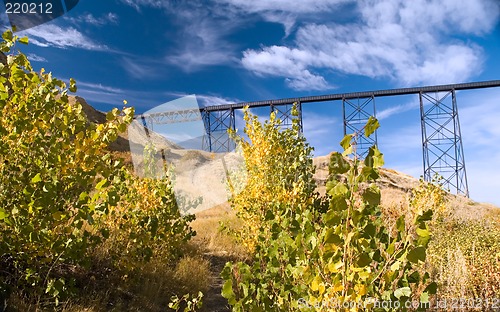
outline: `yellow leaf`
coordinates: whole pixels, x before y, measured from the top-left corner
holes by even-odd
[[[358,296],[363,296],[367,293],[367,289],[366,285],[362,284],[358,284],[354,286],[355,290],[356,291]]]
[[[320,283],[322,283],[321,277],[318,274],[313,280],[311,283],[311,290],[316,291],[320,290],[319,289]]]
[[[335,292],[339,292],[343,290],[344,288],[341,282],[339,282],[333,286],[332,291]]]
[[[327,267],[328,267],[328,271],[331,273],[335,273],[339,272],[339,269],[343,266],[343,262],[341,261],[340,261],[336,263],[329,263]]]

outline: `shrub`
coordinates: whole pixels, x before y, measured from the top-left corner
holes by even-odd
[[[76,92],[76,82],[71,78],[69,86],[42,70],[36,73],[24,54],[12,51],[17,43],[27,43],[27,38],[20,39],[9,30],[3,34],[0,50],[7,54],[7,64],[0,64],[0,303],[7,299],[12,291],[29,302],[34,302],[37,309],[46,305],[58,304],[59,300],[76,293],[75,281],[90,264],[98,249],[104,249],[103,256],[114,259],[112,269],[137,272],[153,255],[166,261],[178,256],[182,245],[194,235],[188,224],[194,217],[180,215],[168,176],[158,179],[138,178],[129,173],[120,160],[115,160],[107,148],[133,120],[134,108],[114,109],[106,114],[106,122],[98,125],[88,121],[79,103],[71,104],[68,100],[68,92]]]
[[[38,296],[48,293],[57,298],[70,287],[60,271],[61,264],[70,265],[85,264],[88,260],[86,250],[100,242],[100,234],[94,231],[96,219],[117,202],[104,186],[115,178],[115,172],[110,155],[104,150],[132,120],[133,108],[125,108],[122,113],[116,109],[108,113],[106,123],[99,125],[89,125],[80,104],[71,105],[68,101],[67,85],[43,70],[35,73],[24,53],[7,55],[7,64],[0,65],[0,186],[0,231],[2,238],[0,242],[0,253],[3,265],[9,269],[0,272],[0,287],[5,294],[7,285],[25,288]],[[8,54],[16,42],[27,43],[27,38],[20,39],[9,30],[2,35],[4,40],[0,45],[0,50]],[[76,82],[71,78],[69,91],[76,92]]]
[[[246,189],[233,199],[232,204],[247,225],[247,231],[253,230],[254,258],[249,262],[228,263],[221,274],[225,281],[222,293],[233,307],[233,311],[254,311],[341,310],[345,304],[365,304],[360,309],[374,307],[378,300],[390,300],[403,306],[421,288],[420,301],[427,305],[431,293],[435,292],[436,285],[429,282],[429,274],[417,270],[424,261],[430,234],[427,224],[433,214],[431,210],[416,209],[415,225],[416,233],[409,236],[403,218],[398,219],[396,232],[392,236],[384,225],[379,209],[380,191],[374,183],[379,176],[377,168],[383,165],[383,156],[374,145],[363,163],[357,159],[351,161],[344,158],[353,151],[352,135],[346,136],[341,143],[345,153],[333,153],[330,162],[330,178],[327,184],[327,196],[321,199],[314,191],[315,187],[312,177],[314,170],[311,163],[310,149],[296,127],[279,132],[279,122],[271,115],[270,121],[262,126],[255,118],[250,118],[246,112],[247,133],[251,141],[244,148],[248,179]],[[370,118],[365,128],[366,136],[371,135],[379,125],[377,120]]]
[[[258,241],[257,232],[269,236],[269,232],[265,226],[266,220],[283,217],[285,210],[292,214],[299,214],[310,205],[319,205],[319,196],[315,190],[316,186],[313,179],[314,169],[311,155],[313,148],[308,145],[305,139],[299,132],[299,122],[295,118],[291,129],[280,129],[281,121],[272,113],[269,121],[262,124],[257,120],[257,116],[251,116],[247,108],[244,113],[244,118],[246,122],[245,133],[250,141],[246,141],[241,137],[233,136],[241,146],[245,161],[245,172],[241,174],[245,185],[241,192],[234,196],[230,200],[232,207],[243,222],[243,228],[239,230],[237,234],[243,245],[247,247],[250,252],[254,251]],[[295,106],[292,114],[298,114]],[[233,194],[237,186],[233,185]],[[231,180],[238,180],[237,176]],[[289,205],[285,208],[282,204]]]

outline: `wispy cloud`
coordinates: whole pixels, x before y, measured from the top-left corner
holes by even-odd
[[[343,7],[342,5],[353,1],[351,0],[310,0],[296,1],[292,4],[287,0],[259,0],[255,1],[233,0],[214,0],[217,4],[229,7],[233,14],[240,15],[246,15],[253,14],[258,15],[265,20],[270,22],[282,24],[285,29],[285,33],[287,37],[291,34],[296,24],[298,19],[316,20],[318,16],[329,15],[334,11],[338,11]]]
[[[168,1],[154,0],[122,0],[120,1],[134,8],[135,9],[139,12],[141,12],[141,8],[142,6],[146,6],[160,8],[166,6]]]
[[[222,22],[219,26],[210,19],[196,15],[190,22],[185,21],[186,23],[182,30],[184,40],[178,43],[174,49],[165,56],[165,61],[180,68],[186,72],[193,72],[212,65],[218,65],[237,64],[236,50],[236,46],[223,38],[230,32],[231,24]]]
[[[380,120],[386,119],[394,115],[395,115],[415,109],[419,107],[419,103],[418,100],[414,100],[403,104],[400,104],[383,109],[378,111],[376,114],[377,119]]]
[[[77,16],[78,17],[70,17],[64,16],[64,19],[71,22],[75,24],[79,24],[83,23],[95,26],[102,26],[112,24],[117,25],[119,21],[119,18],[117,14],[111,12],[107,14],[99,17],[95,17],[93,14],[89,13]]]
[[[186,72],[193,72],[212,65],[229,65],[238,63],[237,50],[237,45],[228,40],[227,36],[233,32],[244,23],[245,18],[237,19],[232,17],[229,12],[221,8],[214,6],[202,6],[188,2],[180,5],[171,6],[166,9],[168,15],[174,22],[182,35],[183,41],[177,42],[177,46],[166,53],[165,60],[169,63],[179,67]]]
[[[102,84],[82,81],[77,80],[77,85],[78,89],[77,94],[90,102],[109,104],[115,106],[122,106],[123,100],[127,100],[129,104],[137,108],[150,107],[155,107],[164,104],[158,102],[157,98],[163,96],[167,99],[180,99],[191,95],[184,92],[173,91],[153,92],[119,88]],[[241,100],[234,98],[230,98],[218,95],[210,94],[195,94],[196,99],[201,107],[243,102]]]
[[[178,67],[186,72],[194,72],[202,69],[208,66],[219,65],[238,64],[239,60],[237,56],[237,46],[225,38],[243,24],[246,18],[233,18],[232,13],[225,8],[214,4],[204,5],[195,1],[182,1],[178,2],[166,1],[142,0],[122,0],[123,3],[133,7],[140,13],[142,7],[151,7],[160,9],[167,17],[176,28],[176,33],[180,34],[173,47],[169,48],[165,53],[164,62],[171,65]]]
[[[47,59],[46,59],[43,57],[33,53],[28,53],[27,56],[28,60],[30,60],[32,62],[48,62]]]
[[[85,35],[83,33],[72,27],[67,27],[63,28],[54,24],[44,24],[21,32],[21,35],[28,35],[32,44],[43,47],[53,47],[65,49],[70,48],[78,48],[87,50],[102,51],[110,50],[106,45],[98,43]]]
[[[254,13],[269,12],[284,12],[301,14],[308,13],[319,13],[327,11],[331,11],[337,8],[339,4],[349,2],[352,0],[306,0],[294,2],[292,6],[289,0],[256,0],[252,1],[238,0],[215,0],[218,2],[237,7],[246,12]]]
[[[122,66],[127,73],[132,77],[138,79],[152,79],[164,73],[164,63],[160,61],[152,59],[145,59],[137,57],[133,58],[129,57],[122,57]]]
[[[327,71],[336,73],[358,75],[374,78],[390,78],[398,85],[450,83],[464,81],[480,72],[482,67],[483,49],[473,42],[459,39],[460,35],[481,35],[490,32],[498,22],[500,14],[500,4],[494,0],[477,0],[458,3],[454,0],[436,1],[417,1],[389,0],[376,1],[364,0],[356,3],[357,22],[348,24],[326,23],[307,23],[299,27],[293,45],[271,46],[245,51],[241,61],[244,67],[257,74],[271,76],[284,77],[289,87],[299,90],[309,87],[317,90],[330,87],[324,75]]]

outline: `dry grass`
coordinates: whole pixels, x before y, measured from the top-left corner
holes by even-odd
[[[194,295],[201,291],[201,292],[206,293],[209,289],[212,282],[212,274],[210,270],[210,261],[199,256],[184,256],[178,263],[175,269],[174,277],[181,287],[183,293],[188,293]]]
[[[197,219],[191,223],[192,228],[196,231],[197,235],[190,241],[196,246],[194,247],[205,253],[207,253],[222,257],[242,259],[246,257],[246,249],[240,244],[230,235],[221,230],[221,223],[224,224],[230,228],[236,230],[241,226],[241,222],[236,216],[235,212],[232,211],[228,203],[223,204],[208,210],[203,211],[197,214],[196,213]]]
[[[446,194],[444,207],[435,210],[431,228],[433,236],[428,249],[426,267],[432,271],[432,277],[438,284],[438,292],[437,296],[440,300],[461,298],[483,300],[497,298],[500,293],[500,209],[492,205],[474,202],[467,198]],[[399,216],[405,215],[408,227],[413,217],[413,211],[408,206],[409,194],[403,190],[388,187],[382,189],[382,210],[389,228]],[[430,197],[420,203],[428,208],[433,205]]]

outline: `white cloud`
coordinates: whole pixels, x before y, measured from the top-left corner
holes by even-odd
[[[298,20],[317,20],[327,16],[329,19],[334,12],[340,13],[344,4],[355,2],[352,0],[310,0],[296,1],[291,4],[289,0],[258,0],[254,1],[234,0],[215,0],[215,2],[221,6],[227,6],[230,12],[238,17],[252,15],[258,15],[265,21],[282,24],[285,29],[285,36],[288,37],[293,31]]]
[[[165,53],[164,62],[178,67],[187,72],[194,72],[209,66],[218,65],[237,64],[239,60],[236,54],[237,46],[225,38],[245,22],[246,18],[242,17],[234,18],[233,12],[228,11],[227,8],[213,4],[209,5],[204,5],[195,1],[182,1],[178,2],[146,0],[122,0],[123,3],[133,7],[140,13],[142,7],[150,7],[162,10],[172,24],[176,27],[177,39],[173,47],[169,48]]]
[[[312,73],[308,70],[306,64],[312,61],[310,58],[311,56],[307,51],[296,49],[292,49],[281,46],[265,47],[262,51],[247,50],[243,54],[242,65],[248,69],[253,69],[256,74],[261,75],[266,75],[286,77],[287,84],[292,88],[299,90],[323,90],[332,88],[328,84],[323,77]]]
[[[400,104],[383,109],[376,112],[376,116],[378,120],[381,120],[386,119],[394,115],[395,115],[415,109],[419,108],[420,104],[418,98],[413,99],[415,100],[411,100],[406,103]],[[424,103],[424,106],[428,104],[429,103]]]
[[[65,19],[76,24],[84,23],[96,26],[102,26],[110,24],[118,24],[119,18],[117,14],[111,12],[107,14],[100,17],[96,17],[90,13],[81,15],[76,17],[66,17],[65,15],[64,19]]]
[[[46,59],[43,57],[33,53],[29,53],[28,55],[27,53],[27,58],[32,62],[48,62],[47,59]]]
[[[86,82],[77,80],[77,95],[82,97],[91,104],[95,102],[109,104],[115,106],[121,106],[124,99],[128,99],[133,106],[136,103],[131,99],[129,98],[130,92],[119,88],[103,85],[99,83]],[[70,80],[68,79],[64,79],[65,81]]]
[[[63,28],[53,24],[44,24],[39,26],[23,31],[21,35],[28,35],[31,43],[43,47],[53,47],[65,49],[70,48],[78,48],[88,50],[103,51],[108,50],[108,46],[95,42],[76,29],[72,27]]]
[[[232,18],[232,15],[223,8],[213,6],[209,7],[200,5],[193,2],[183,2],[178,4],[164,5],[168,16],[179,29],[178,31],[181,35],[177,38],[182,38],[173,49],[167,52],[165,59],[166,62],[176,66],[187,72],[191,72],[199,70],[208,66],[217,65],[238,64],[238,58],[236,55],[237,45],[228,40],[227,36],[232,33],[243,24],[246,19]]]
[[[183,34],[183,41],[178,43],[177,47],[165,56],[165,61],[180,68],[186,72],[193,72],[207,66],[229,64],[238,62],[235,52],[235,45],[224,39],[224,36],[229,32],[232,27],[227,23],[221,23],[224,25],[219,25],[207,18],[195,16],[192,21],[186,23],[181,31]]]
[[[227,4],[237,7],[242,10],[252,13],[269,12],[275,11],[279,12],[300,13],[319,13],[332,10],[337,8],[339,4],[349,2],[352,0],[305,0],[293,2],[293,4],[288,0],[256,0],[252,1],[238,0],[216,0],[216,2]]]
[[[166,5],[167,5],[167,1],[153,0],[120,0],[124,3],[132,7],[138,11],[138,12],[142,11],[140,10],[141,6],[147,6],[160,8]]]
[[[289,83],[295,79],[309,81],[314,80],[325,89],[328,84],[323,75],[325,70],[336,73],[366,76],[372,78],[389,78],[399,85],[451,83],[465,81],[481,71],[483,55],[482,48],[472,42],[459,39],[459,35],[480,35],[490,32],[498,22],[500,13],[499,4],[493,0],[456,1],[452,0],[439,1],[366,0],[357,2],[358,19],[356,23],[345,24],[331,23],[326,24],[310,23],[299,26],[293,46],[271,46],[245,52],[241,61],[244,67],[257,74],[284,77],[290,87],[300,90],[308,85],[304,83]]]
[[[157,60],[146,59],[138,58],[133,59],[125,56],[122,60],[122,66],[127,73],[132,77],[138,79],[151,79],[160,76],[162,73],[162,67],[163,63]]]
[[[113,87],[100,84],[101,83],[78,82],[77,82],[77,86],[80,88],[81,87],[98,90],[101,91],[111,93],[122,93],[125,91],[122,89]]]

